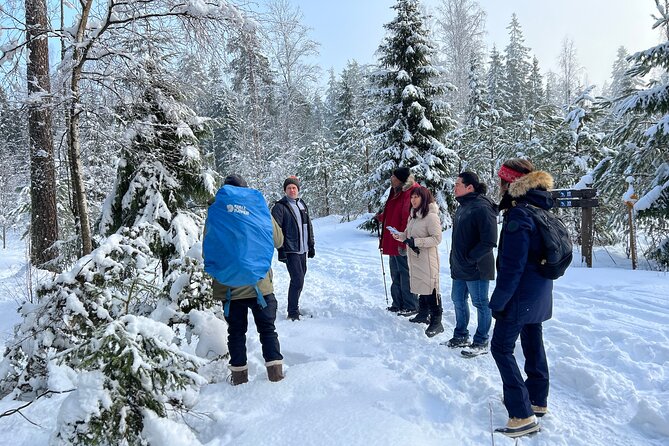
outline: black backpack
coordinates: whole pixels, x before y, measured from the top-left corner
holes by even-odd
[[[569,233],[563,222],[553,213],[544,209],[523,203],[518,205],[526,209],[531,213],[542,238],[543,248],[540,258],[534,260],[538,263],[538,270],[541,276],[554,280],[562,276],[572,261],[573,255],[573,247]]]

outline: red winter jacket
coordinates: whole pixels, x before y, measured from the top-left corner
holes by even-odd
[[[382,229],[380,241],[380,248],[383,254],[393,256],[401,255],[399,249],[406,250],[404,243],[395,240],[386,227],[391,226],[402,232],[406,229],[411,206],[410,201],[411,192],[414,188],[421,187],[415,181],[413,176],[410,176],[402,186],[402,190],[398,193],[392,191],[384,207],[384,211],[376,216],[377,220],[382,223]]]

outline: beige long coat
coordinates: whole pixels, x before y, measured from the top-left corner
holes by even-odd
[[[410,288],[412,293],[424,295],[430,295],[434,289],[440,294],[440,282],[439,278],[440,266],[438,247],[442,239],[442,232],[438,206],[434,202],[429,205],[428,215],[423,218],[419,212],[415,218],[409,217],[407,227],[403,235],[403,239],[414,238],[415,244],[421,252],[417,255],[411,248],[407,249],[408,261],[410,273]]]

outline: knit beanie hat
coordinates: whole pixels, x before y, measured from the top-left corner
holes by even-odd
[[[286,178],[283,184],[283,190],[285,191],[288,186],[289,185],[293,184],[294,185],[298,188],[299,191],[300,187],[300,186],[298,178],[295,176],[291,176],[287,178]]]
[[[246,181],[239,175],[235,174],[231,174],[226,177],[224,181],[224,185],[230,185],[238,187],[248,187],[248,185]]]
[[[394,176],[403,183],[406,182],[411,173],[409,168],[405,167],[399,167],[394,170],[393,173]]]
[[[526,175],[526,173],[520,172],[513,169],[503,164],[498,172],[498,176],[503,180],[509,183],[513,183],[520,178]]]

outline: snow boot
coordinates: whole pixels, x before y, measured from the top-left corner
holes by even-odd
[[[426,336],[433,337],[440,333],[444,332],[443,326],[441,322],[443,309],[441,303],[441,296],[436,294],[434,291],[433,294],[428,296],[427,297],[430,318],[430,322],[428,327],[425,331]]]
[[[427,300],[429,296],[419,295],[418,301],[419,303],[419,310],[415,317],[409,319],[410,322],[415,323],[422,323],[429,324],[429,306]]]
[[[248,382],[248,365],[242,366],[229,366],[231,372],[230,381],[233,386],[243,384]]]
[[[276,361],[271,361],[266,363],[267,373],[269,381],[274,382],[281,381],[284,377],[282,370],[282,363],[280,359]]]
[[[509,418],[507,425],[504,427],[495,429],[495,432],[501,433],[511,438],[515,438],[535,432],[539,431],[541,427],[537,423],[534,415],[526,418]]]
[[[531,405],[531,407],[536,417],[542,417],[548,413],[548,410],[546,406],[541,406]]]

